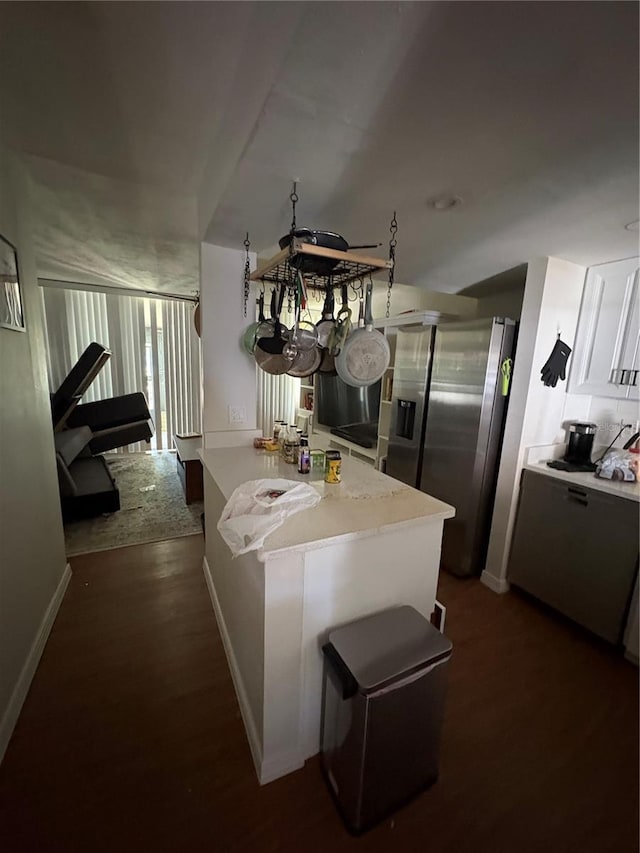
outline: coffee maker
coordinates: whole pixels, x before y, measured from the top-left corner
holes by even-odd
[[[550,467],[562,470],[576,472],[593,472],[597,466],[591,461],[591,453],[597,428],[597,424],[586,422],[574,422],[569,425],[569,441],[563,459],[547,463]]]

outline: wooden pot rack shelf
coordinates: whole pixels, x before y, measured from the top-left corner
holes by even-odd
[[[293,281],[296,270],[290,263],[291,258],[298,254],[338,260],[339,262],[330,274],[318,275],[304,273],[305,279],[312,288],[324,288],[328,286],[337,287],[371,275],[376,271],[392,269],[393,261],[365,256],[351,252],[346,252],[329,249],[305,242],[299,239],[293,239],[291,246],[282,250],[251,273],[250,280],[290,285]]]

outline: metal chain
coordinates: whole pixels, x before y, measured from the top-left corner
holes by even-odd
[[[293,190],[289,197],[292,205],[292,211],[291,234],[292,234],[296,231],[296,204],[299,199],[297,192],[297,182],[293,181]]]
[[[248,232],[247,233],[244,242],[244,244],[246,255],[244,271],[244,286],[243,290],[244,304],[244,316],[247,317],[247,304],[250,292],[250,261],[249,254],[250,244]]]
[[[396,234],[397,236],[398,225],[396,217],[396,211],[394,211],[389,230],[391,235],[389,243],[389,260],[391,261],[391,265],[389,269],[389,274],[386,309],[386,318],[389,318],[390,314],[391,300],[391,294],[394,281],[395,267],[395,254],[397,243]]]

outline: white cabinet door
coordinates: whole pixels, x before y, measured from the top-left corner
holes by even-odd
[[[619,362],[619,371],[614,378],[622,383],[620,387],[626,389],[626,398],[632,400],[640,400],[640,273],[636,265],[628,308],[625,318],[625,325],[622,331],[622,347]]]
[[[638,399],[638,344],[640,337],[640,326],[638,310],[639,265],[637,257],[625,260],[592,267],[588,270],[580,313],[570,373],[568,390],[573,393],[579,393],[623,399]]]

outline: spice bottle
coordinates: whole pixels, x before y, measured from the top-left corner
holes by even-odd
[[[300,440],[300,444],[298,458],[298,471],[302,474],[309,474],[311,467],[311,463],[310,450],[307,437],[303,435]]]

